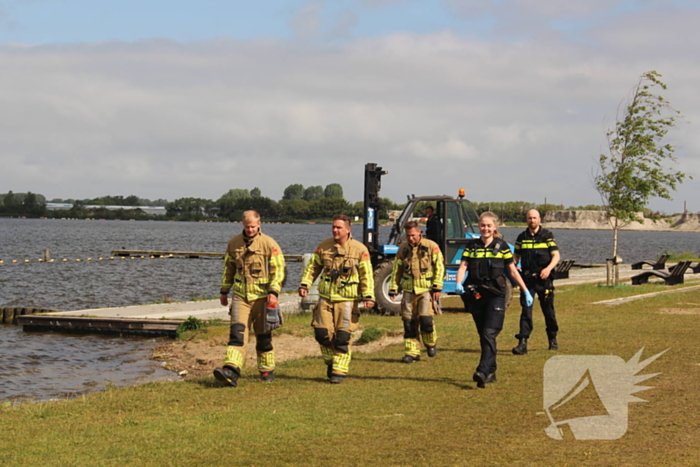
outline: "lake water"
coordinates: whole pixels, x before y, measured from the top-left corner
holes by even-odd
[[[241,232],[241,224],[231,223],[0,219],[0,290],[0,306],[43,308],[65,310],[134,305],[161,301],[165,295],[174,301],[217,297],[222,269],[222,259],[192,259],[178,258],[109,260],[110,252],[118,249],[223,252],[230,237]],[[98,389],[109,383],[119,385],[173,377],[147,357],[156,343],[153,339],[92,336],[69,336],[51,333],[25,333],[13,326],[0,326],[0,359],[3,369],[0,375],[0,400],[21,396],[44,399]],[[620,254],[626,263],[654,259],[665,250],[698,252],[699,233],[677,232],[642,232],[622,231],[620,235]],[[611,255],[612,233],[608,231],[556,230],[555,235],[564,259],[574,259],[579,263],[602,263]],[[330,225],[263,224],[263,231],[276,239],[286,254],[310,253],[321,240],[330,236]],[[286,290],[294,290],[300,279],[301,263],[289,263]],[[522,229],[502,229],[505,238],[512,243]],[[37,263],[47,247],[55,263]],[[382,226],[379,239],[387,240],[390,228]],[[352,227],[354,237],[361,240],[361,225]]]

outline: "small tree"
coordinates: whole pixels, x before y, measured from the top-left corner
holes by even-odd
[[[659,95],[654,94],[654,87],[664,90],[668,87],[660,81],[661,75],[654,70],[642,74],[633,90],[622,115],[618,115],[617,123],[607,133],[609,155],[600,155],[597,174],[594,179],[595,186],[602,198],[613,230],[613,258],[617,258],[619,229],[632,222],[643,222],[638,213],[644,209],[652,196],[671,200],[670,190],[675,190],[687,175],[679,171],[671,172],[663,164],[668,161],[676,162],[673,145],[663,141],[669,129],[673,128],[680,112],[672,108],[669,102]],[[617,277],[617,261],[614,261],[615,273],[613,277]]]

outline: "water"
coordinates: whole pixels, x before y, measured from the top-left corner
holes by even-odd
[[[149,358],[153,347],[157,344],[158,339],[128,338],[111,338],[94,335],[67,336],[55,333],[24,333],[19,326],[0,326],[0,352],[3,370],[0,379],[0,401],[20,401],[30,399],[40,400],[69,397],[103,389],[109,384],[116,386],[130,385],[148,381],[176,379],[175,373],[166,370]]]
[[[181,258],[96,260],[109,257],[112,250],[127,249],[223,252],[230,237],[241,232],[241,223],[154,222],[0,219],[0,258],[6,262],[0,265],[0,306],[29,307],[68,310],[153,303],[167,296],[174,301],[218,297],[222,267],[221,259],[189,259]],[[0,401],[23,396],[45,399],[100,389],[107,383],[118,385],[169,378],[173,376],[147,357],[156,343],[154,339],[93,336],[70,336],[52,333],[23,333],[19,327],[0,326]],[[680,232],[642,232],[622,231],[620,235],[620,254],[626,263],[655,259],[665,250],[698,252],[698,233]],[[612,233],[608,231],[555,230],[555,235],[564,259],[574,259],[579,263],[602,263],[611,255]],[[263,224],[263,231],[274,237],[286,254],[310,253],[321,240],[330,236],[330,225]],[[285,290],[295,290],[300,278],[301,263],[288,263],[288,279]],[[523,229],[502,229],[505,238],[512,243]],[[57,261],[53,263],[37,263],[46,247]],[[391,229],[382,226],[379,237],[385,241]],[[361,240],[361,226],[353,226],[353,236]]]

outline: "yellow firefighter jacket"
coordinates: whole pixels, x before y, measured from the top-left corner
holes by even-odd
[[[300,287],[309,289],[316,278],[320,275],[318,287],[319,296],[334,301],[361,300],[369,300],[374,301],[374,286],[373,271],[368,250],[363,244],[351,238],[343,245],[336,243],[332,237],[320,243],[303,273]]]
[[[285,263],[283,253],[275,240],[259,231],[256,235],[251,238],[246,237],[243,233],[232,238],[228,244],[224,260],[224,270],[221,286],[221,294],[227,294],[233,287],[233,293],[248,300],[254,300],[267,297],[269,293],[279,294],[284,276]]]
[[[397,294],[400,284],[402,291],[420,294],[430,290],[438,292],[442,290],[445,272],[443,256],[438,245],[434,242],[423,237],[415,247],[405,240],[400,246],[393,265],[389,290],[389,294]]]

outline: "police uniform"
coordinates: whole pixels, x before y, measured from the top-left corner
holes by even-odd
[[[264,326],[267,299],[269,294],[278,295],[283,284],[285,263],[283,253],[274,239],[259,231],[251,238],[242,233],[229,240],[224,260],[224,271],[221,284],[221,295],[227,295],[232,288],[233,293],[230,309],[231,325],[224,366],[232,367],[240,370],[244,364],[249,332],[251,326],[256,334],[257,368],[262,374],[274,371],[275,363],[271,332],[265,332]]]
[[[417,360],[420,355],[420,339],[427,348],[436,347],[437,334],[434,324],[435,307],[440,305],[432,301],[431,292],[441,292],[443,287],[443,280],[445,272],[443,256],[437,244],[426,238],[422,238],[418,244],[412,245],[407,241],[403,242],[400,246],[393,265],[389,290],[389,295],[396,295],[400,286],[403,293],[401,306],[404,329],[404,336],[405,354]]]
[[[547,336],[550,342],[557,338],[558,326],[553,303],[554,299],[554,287],[551,275],[546,279],[541,279],[539,276],[542,270],[549,265],[553,251],[558,251],[558,247],[551,232],[539,226],[538,230],[534,235],[527,229],[518,236],[515,245],[515,254],[519,256],[521,261],[522,277],[533,297],[537,294],[545,320]],[[521,293],[521,304],[522,308],[519,333],[515,337],[519,339],[528,339],[533,329],[532,313],[533,306],[526,306]]]
[[[352,334],[359,327],[359,301],[374,301],[374,287],[373,272],[368,249],[361,243],[350,237],[342,246],[330,237],[319,244],[303,273],[300,288],[308,290],[316,278],[320,276],[318,286],[319,301],[314,311],[312,324],[316,340],[319,344],[323,358],[328,367],[328,376],[335,375],[343,376],[347,374],[352,356],[350,340]]]
[[[426,230],[425,237],[439,244],[441,242],[442,232],[442,223],[436,215],[434,215],[427,219],[426,226]]]
[[[484,374],[489,378],[488,382],[495,380],[497,347],[496,339],[503,326],[506,304],[506,280],[505,270],[508,265],[513,263],[513,255],[506,241],[501,238],[494,238],[489,246],[485,246],[479,237],[467,243],[462,258],[468,265],[468,274],[464,286],[465,292],[462,296],[467,311],[472,314],[480,338],[481,354],[480,361],[476,371]]]

